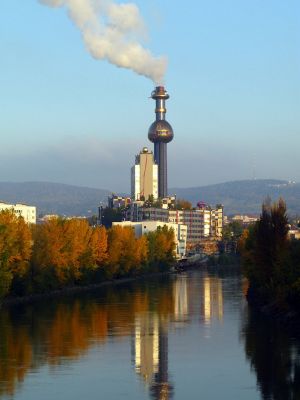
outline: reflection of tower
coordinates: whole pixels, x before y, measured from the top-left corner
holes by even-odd
[[[159,331],[159,358],[158,371],[155,375],[155,379],[151,387],[151,397],[156,400],[167,400],[173,398],[173,386],[169,383],[168,370],[168,328],[167,321],[160,320]]]
[[[184,321],[187,319],[188,311],[188,306],[187,285],[187,281],[185,276],[179,276],[174,282],[173,290],[174,302],[174,316],[176,321]]]
[[[165,116],[166,112],[165,102],[169,97],[168,93],[163,86],[159,86],[152,92],[151,96],[156,102],[156,107],[155,111],[156,115],[156,121],[152,123],[149,129],[148,136],[149,140],[154,143],[154,155],[155,161],[158,165],[158,195],[161,199],[168,195],[167,186],[167,145],[173,138],[173,130],[170,124],[165,120]]]
[[[135,366],[136,372],[140,374],[144,378],[145,382],[149,384],[152,380],[154,375],[158,370],[159,354],[159,340],[158,317],[155,315],[148,314],[141,316],[137,316],[135,322],[135,337],[134,350]]]
[[[205,323],[209,323],[213,317],[217,316],[219,320],[223,320],[223,302],[222,283],[221,279],[216,277],[205,277],[203,281],[204,282],[203,295],[203,305],[202,310]]]
[[[141,375],[146,384],[150,385],[151,397],[156,400],[166,400],[172,398],[173,389],[168,380],[168,324],[167,320],[160,319],[156,314],[146,313],[136,317],[135,321],[134,344],[133,348],[134,352],[134,361],[136,372]]]

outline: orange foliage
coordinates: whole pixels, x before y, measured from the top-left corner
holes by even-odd
[[[30,229],[22,217],[17,217],[12,211],[6,210],[0,212],[0,264],[8,268],[11,272],[22,275],[31,256],[31,246],[32,246]]]
[[[53,268],[56,277],[61,285],[62,284],[79,280],[81,276],[83,268],[93,270],[104,264],[107,257],[107,236],[105,228],[93,228],[89,226],[87,221],[82,219],[73,219],[69,220],[57,219],[51,219],[46,223],[36,227],[34,233],[33,264],[36,270],[41,271],[46,269]]]

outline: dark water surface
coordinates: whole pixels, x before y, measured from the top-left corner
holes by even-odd
[[[245,400],[266,399],[287,400],[300,399],[300,342],[275,323],[249,311],[243,295],[244,282],[240,275],[231,273],[190,272],[186,274],[177,275],[103,288],[96,293],[82,294],[76,297],[42,302],[38,304],[14,307],[0,311],[0,399],[36,400],[153,399],[238,399]]]

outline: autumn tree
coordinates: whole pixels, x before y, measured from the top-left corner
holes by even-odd
[[[30,229],[22,217],[17,217],[12,210],[5,210],[0,212],[0,297],[6,295],[9,291],[13,280],[25,276],[28,271],[32,244]]]
[[[105,263],[107,256],[107,237],[105,227],[92,228],[85,219],[75,219],[67,220],[58,218],[54,218],[44,224],[36,226],[34,233],[34,241],[32,263],[34,274],[34,278],[37,285],[42,290],[59,286],[80,282],[83,271],[94,271]]]
[[[108,232],[108,259],[107,272],[109,277],[121,275],[120,276],[127,274],[133,270],[135,266],[135,254],[136,242],[134,230],[130,227],[123,227],[116,225],[111,228]]]

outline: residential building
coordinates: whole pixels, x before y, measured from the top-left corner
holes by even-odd
[[[18,216],[23,217],[26,223],[29,223],[36,224],[36,207],[34,206],[30,206],[23,204],[14,204],[16,205],[6,203],[4,202],[0,202],[0,211],[5,210],[11,210]]]
[[[151,207],[147,207],[141,202],[133,202],[127,214],[127,219],[131,221],[144,221],[148,220],[155,221],[161,221],[165,223],[183,224],[187,226],[187,243],[190,247],[201,243],[202,240],[206,238],[212,238],[217,240],[221,240],[223,227],[223,205],[217,205],[215,209],[214,209],[206,205],[200,205],[202,206],[195,209],[186,210],[188,209],[180,210],[168,209]]]

